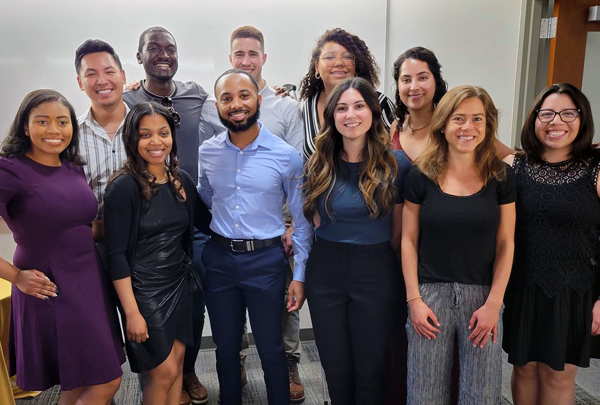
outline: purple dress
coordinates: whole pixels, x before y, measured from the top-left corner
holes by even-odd
[[[125,360],[115,311],[108,294],[107,281],[100,269],[89,224],[94,220],[97,209],[96,200],[86,181],[82,168],[65,162],[59,167],[48,167],[23,156],[18,158],[0,158],[0,213],[13,233],[17,245],[13,262],[19,269],[38,269],[56,284],[60,292],[57,297],[45,301],[23,293],[14,284],[12,290],[9,347],[10,373],[17,373],[17,385],[24,390],[44,390],[59,384],[62,390],[70,390],[80,387],[106,383],[122,375],[121,365]]]

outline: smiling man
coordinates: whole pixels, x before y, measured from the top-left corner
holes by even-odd
[[[300,310],[304,300],[304,269],[311,243],[312,227],[303,216],[301,182],[303,165],[300,153],[284,141],[270,133],[266,126],[259,122],[261,99],[258,82],[247,71],[231,68],[216,80],[214,91],[219,118],[227,130],[204,142],[200,148],[200,195],[213,212],[211,227],[214,234],[204,251],[202,259],[206,268],[205,295],[216,345],[217,367],[223,405],[239,405],[242,401],[241,367],[239,357],[246,307],[248,312],[265,377],[269,405],[287,405],[291,402],[288,370],[282,335],[282,304],[286,283],[285,267],[287,262],[282,240],[285,229],[283,218],[283,204],[287,199],[295,224],[295,231],[292,237],[295,259],[294,275],[288,289],[287,312]]]
[[[230,49],[229,60],[232,67],[246,71],[256,80],[262,100],[261,105],[261,121],[271,133],[279,137],[302,153],[304,134],[303,120],[300,107],[297,101],[289,97],[278,97],[262,76],[262,69],[267,60],[267,55],[265,51],[263,33],[255,27],[247,25],[239,27],[232,32],[230,39]],[[298,403],[303,401],[305,397],[304,390],[298,371],[298,365],[301,354],[301,347],[299,335],[300,327],[300,316],[298,311],[289,313],[285,311],[283,319],[283,335],[288,364],[288,369],[290,381],[290,399],[292,403]],[[201,143],[222,132],[225,128],[220,119],[215,103],[215,95],[210,95],[203,107],[200,123],[200,135]],[[248,352],[248,336],[245,331],[240,355],[242,363],[242,385],[246,382],[244,363]],[[287,276],[286,282],[287,286],[292,281],[293,269],[292,259],[285,272]],[[289,212],[285,209],[286,225],[290,225]]]
[[[122,136],[122,131],[124,119],[129,109],[123,100],[122,94],[125,81],[125,74],[118,56],[110,45],[103,41],[95,39],[86,40],[76,51],[75,64],[79,88],[86,93],[91,102],[90,108],[78,120],[80,135],[80,151],[87,164],[84,169],[88,181],[99,203],[98,215],[92,226],[95,240],[100,241],[104,238],[103,217],[103,200],[105,188],[110,177],[115,171],[121,167],[126,157]]]
[[[140,35],[136,57],[139,64],[143,65],[147,77],[142,80],[138,89],[125,92],[123,96],[125,101],[130,107],[141,102],[154,101],[166,107],[171,113],[176,123],[176,134],[178,147],[178,158],[181,168],[189,173],[195,181],[198,177],[198,148],[200,144],[198,131],[202,107],[208,95],[201,86],[194,81],[184,82],[173,79],[178,69],[179,54],[176,41],[171,33],[163,27],[152,27],[147,29]],[[194,293],[193,318],[194,346],[187,347],[184,362],[184,377],[181,404],[203,404],[208,402],[208,394],[206,389],[200,382],[195,372],[195,364],[201,344],[202,332],[204,321],[204,306],[202,290]],[[209,240],[207,236],[196,230],[194,237],[194,266],[202,280],[204,269],[200,259],[203,246]]]

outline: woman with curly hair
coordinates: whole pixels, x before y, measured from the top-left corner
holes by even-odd
[[[400,273],[395,253],[399,249],[401,212],[403,199],[402,186],[410,165],[403,152],[394,152],[389,147],[389,137],[383,127],[378,97],[368,80],[360,78],[349,78],[337,85],[328,97],[322,129],[315,141],[317,149],[306,164],[304,189],[306,197],[303,206],[305,216],[316,225],[315,240],[307,263],[306,278],[306,292],[310,307],[316,342],[329,387],[333,405],[382,404],[385,384],[386,356],[393,320],[399,307]]]
[[[120,385],[122,372],[121,365],[125,361],[116,312],[111,305],[108,282],[99,267],[90,226],[96,215],[98,205],[81,167],[85,164],[79,154],[77,117],[71,105],[59,92],[43,89],[29,93],[22,103],[0,151],[0,215],[12,231],[17,245],[12,264],[0,257],[0,277],[12,283],[9,353],[11,375],[17,373],[17,385],[24,390],[41,391],[60,384],[61,394],[59,405],[92,404],[109,404]]]
[[[378,86],[380,69],[372,54],[363,40],[356,36],[340,28],[334,28],[321,35],[313,49],[309,69],[300,84],[300,100],[304,100],[303,107],[303,114],[305,129],[304,156],[307,161],[315,150],[315,138],[324,122],[324,112],[327,98],[337,84],[346,79],[354,76],[363,78],[374,87]],[[391,123],[394,121],[394,106],[387,96],[381,93],[377,92],[378,103],[382,112],[381,119],[386,132],[389,133]]]
[[[148,380],[144,388],[144,405],[155,404],[178,405],[181,395],[184,346],[192,344],[192,293],[201,285],[191,264],[194,226],[207,232],[210,214],[196,192],[195,183],[186,172],[178,169],[175,123],[167,108],[152,102],[145,102],[132,108],[124,123],[123,136],[127,157],[123,168],[114,174],[107,188],[105,198],[105,220],[108,268],[121,304],[129,363],[133,373],[148,372]]]
[[[444,405],[450,403],[451,370],[454,344],[458,342],[460,371],[459,405],[495,405],[500,401],[502,358],[500,344],[495,344],[502,336],[502,323],[499,318],[513,260],[514,242],[516,186],[511,169],[497,157],[494,143],[498,122],[498,112],[486,90],[473,86],[460,86],[449,91],[441,100],[431,119],[431,139],[427,148],[419,157],[406,179],[404,208],[402,216],[402,263],[409,308],[409,319],[406,325],[408,337],[408,404]]]
[[[430,136],[429,128],[432,116],[437,105],[446,93],[448,86],[441,74],[441,65],[433,52],[426,48],[418,46],[409,49],[399,56],[393,65],[393,77],[398,89],[395,95],[395,114],[397,118],[391,125],[392,147],[397,150],[404,150],[409,159],[414,160],[425,150],[429,142]],[[502,158],[515,152],[496,139],[495,144],[498,156]]]

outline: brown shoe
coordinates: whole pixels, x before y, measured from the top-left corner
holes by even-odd
[[[305,399],[305,395],[304,388],[300,379],[298,369],[298,363],[294,360],[288,360],[288,365],[290,385],[290,402],[295,404],[296,403],[302,403]]]
[[[184,387],[182,387],[182,391],[179,404],[182,405],[191,405],[192,403],[191,399],[188,393]]]
[[[192,404],[206,404],[208,401],[208,393],[206,388],[202,384],[195,373],[183,374],[183,384],[184,390],[188,392]]]

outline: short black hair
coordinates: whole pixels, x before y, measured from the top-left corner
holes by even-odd
[[[78,47],[75,53],[75,68],[78,75],[81,66],[81,62],[84,56],[88,54],[94,53],[105,52],[111,55],[116,62],[120,70],[122,70],[122,64],[119,57],[116,53],[113,47],[104,41],[97,39],[88,39],[82,44]]]
[[[138,48],[138,52],[141,54],[145,43],[145,38],[146,34],[154,32],[162,32],[170,35],[176,43],[176,41],[174,37],[168,30],[163,27],[158,26],[155,26],[148,28],[142,32],[139,38]]]
[[[234,74],[239,74],[246,75],[251,81],[255,87],[258,94],[259,90],[259,86],[257,82],[253,76],[247,72],[241,69],[229,69],[224,72],[217,78],[215,82],[213,91],[216,98],[216,87],[221,78],[227,75]]]

